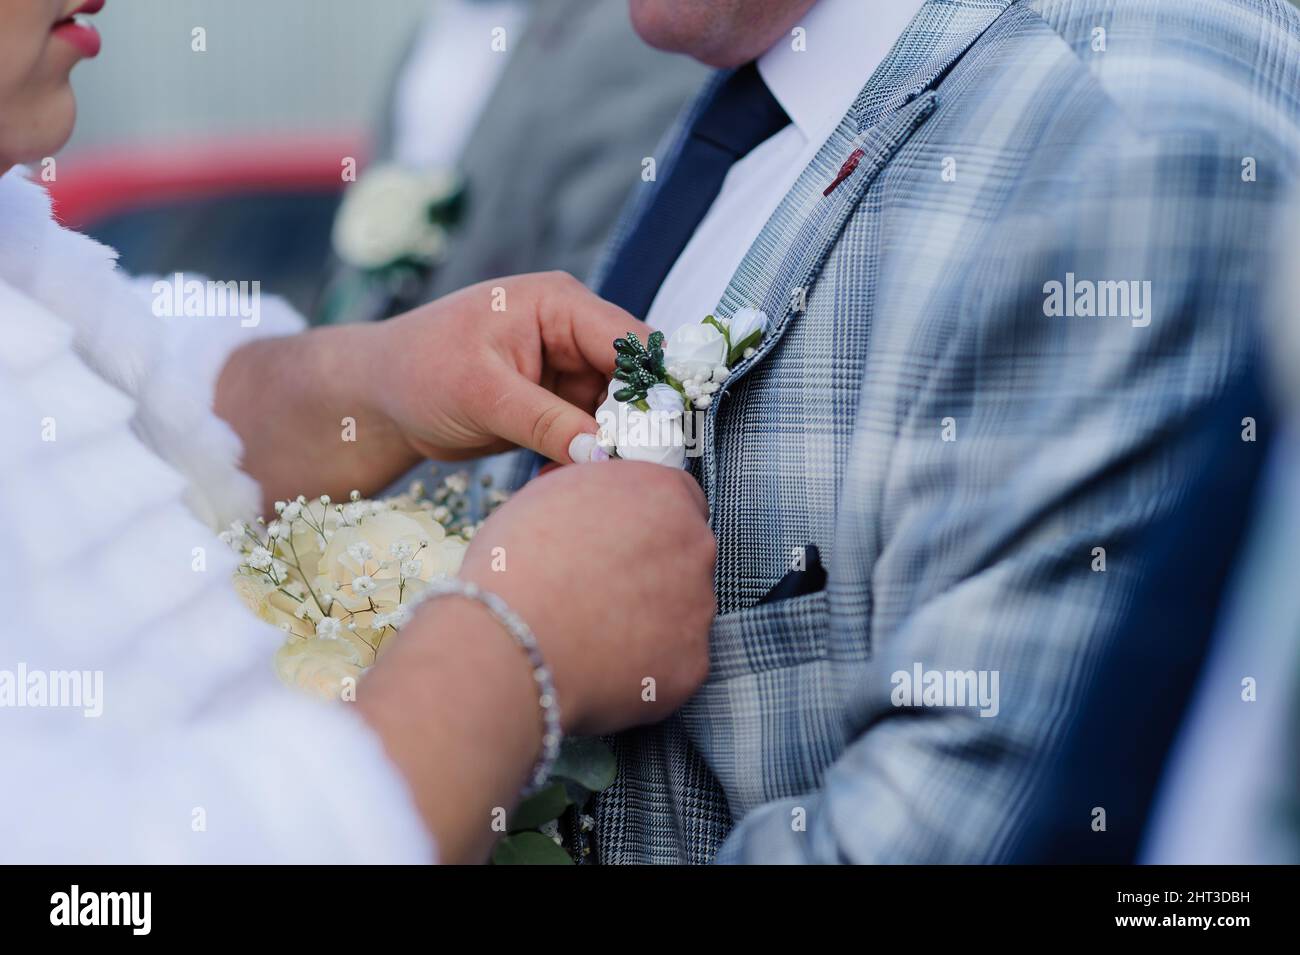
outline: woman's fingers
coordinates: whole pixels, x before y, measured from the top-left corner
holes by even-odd
[[[554,392],[519,375],[503,383],[483,423],[493,433],[508,441],[532,449],[561,464],[590,462],[595,445],[596,422],[591,412],[603,397],[615,362],[614,339],[634,331],[644,339],[650,329],[617,306],[603,300],[567,273],[553,272],[524,277],[532,296],[542,345],[542,379],[553,383]]]
[[[596,370],[608,379],[614,370],[615,356],[613,341],[634,331],[644,342],[650,332],[650,328],[619,307],[602,299],[567,273],[555,272],[529,277],[541,284],[536,300],[538,320],[547,361],[560,371]]]
[[[596,422],[591,414],[571,404],[545,388],[530,382],[522,376],[516,375],[506,383],[502,391],[486,410],[482,424],[485,430],[519,446],[529,448],[560,464],[590,462],[590,449],[595,445]],[[580,435],[590,435],[590,441],[574,441]],[[570,455],[571,444],[578,452],[578,458]]]

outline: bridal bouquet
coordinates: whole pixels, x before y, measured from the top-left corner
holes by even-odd
[[[220,536],[240,557],[233,584],[242,600],[258,617],[281,628],[286,638],[274,656],[274,667],[283,683],[334,701],[354,701],[359,678],[376,662],[410,619],[413,602],[435,577],[457,574],[477,524],[467,518],[469,481],[465,474],[449,476],[431,495],[417,482],[405,493],[382,500],[366,500],[354,491],[346,503],[333,503],[328,496],[277,502],[273,521],[235,522]],[[566,740],[550,783],[520,804],[507,822],[507,833],[495,849],[494,862],[520,864],[573,862],[562,845],[558,820],[567,814],[575,825],[588,829],[592,821],[580,811],[592,795],[614,781],[613,754],[597,740]],[[488,508],[501,504],[505,495],[488,490]]]

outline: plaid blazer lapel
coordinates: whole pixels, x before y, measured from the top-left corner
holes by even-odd
[[[771,352],[801,310],[801,305],[846,222],[873,181],[918,128],[931,116],[939,103],[933,88],[951,67],[1014,0],[927,0],[856,98],[852,107],[780,204],[735,272],[715,312],[726,318],[745,306],[762,308],[773,324],[754,355],[734,368],[705,417],[702,438],[703,455],[701,475],[705,491],[711,500],[716,487],[715,435],[717,415],[728,391]]]

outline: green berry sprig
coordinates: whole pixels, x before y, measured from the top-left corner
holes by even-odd
[[[656,331],[649,335],[646,345],[642,345],[635,333],[630,333],[624,338],[616,339],[613,344],[617,356],[614,377],[624,383],[624,387],[614,393],[614,399],[621,402],[643,402],[652,386],[665,382],[667,377],[664,362],[664,336],[662,332]]]

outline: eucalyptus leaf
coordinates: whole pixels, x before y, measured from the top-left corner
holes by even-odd
[[[617,766],[614,752],[597,737],[573,737],[564,739],[559,755],[552,771],[552,777],[573,780],[592,792],[602,791],[614,782]]]
[[[580,812],[585,811],[588,802],[592,796],[592,792],[576,781],[565,778],[561,779],[556,777],[563,785],[571,803]]]
[[[552,782],[542,789],[523,800],[511,815],[508,821],[508,827],[511,832],[536,829],[545,823],[557,819],[570,804],[569,797],[563,785],[558,782]]]
[[[741,342],[736,344],[730,349],[728,357],[728,366],[733,366],[743,359],[743,356],[746,349],[757,346],[763,340],[764,332],[760,330],[753,333]]]
[[[508,835],[499,841],[491,856],[494,865],[574,865],[573,861],[565,850],[550,838],[539,833],[530,831]]]

